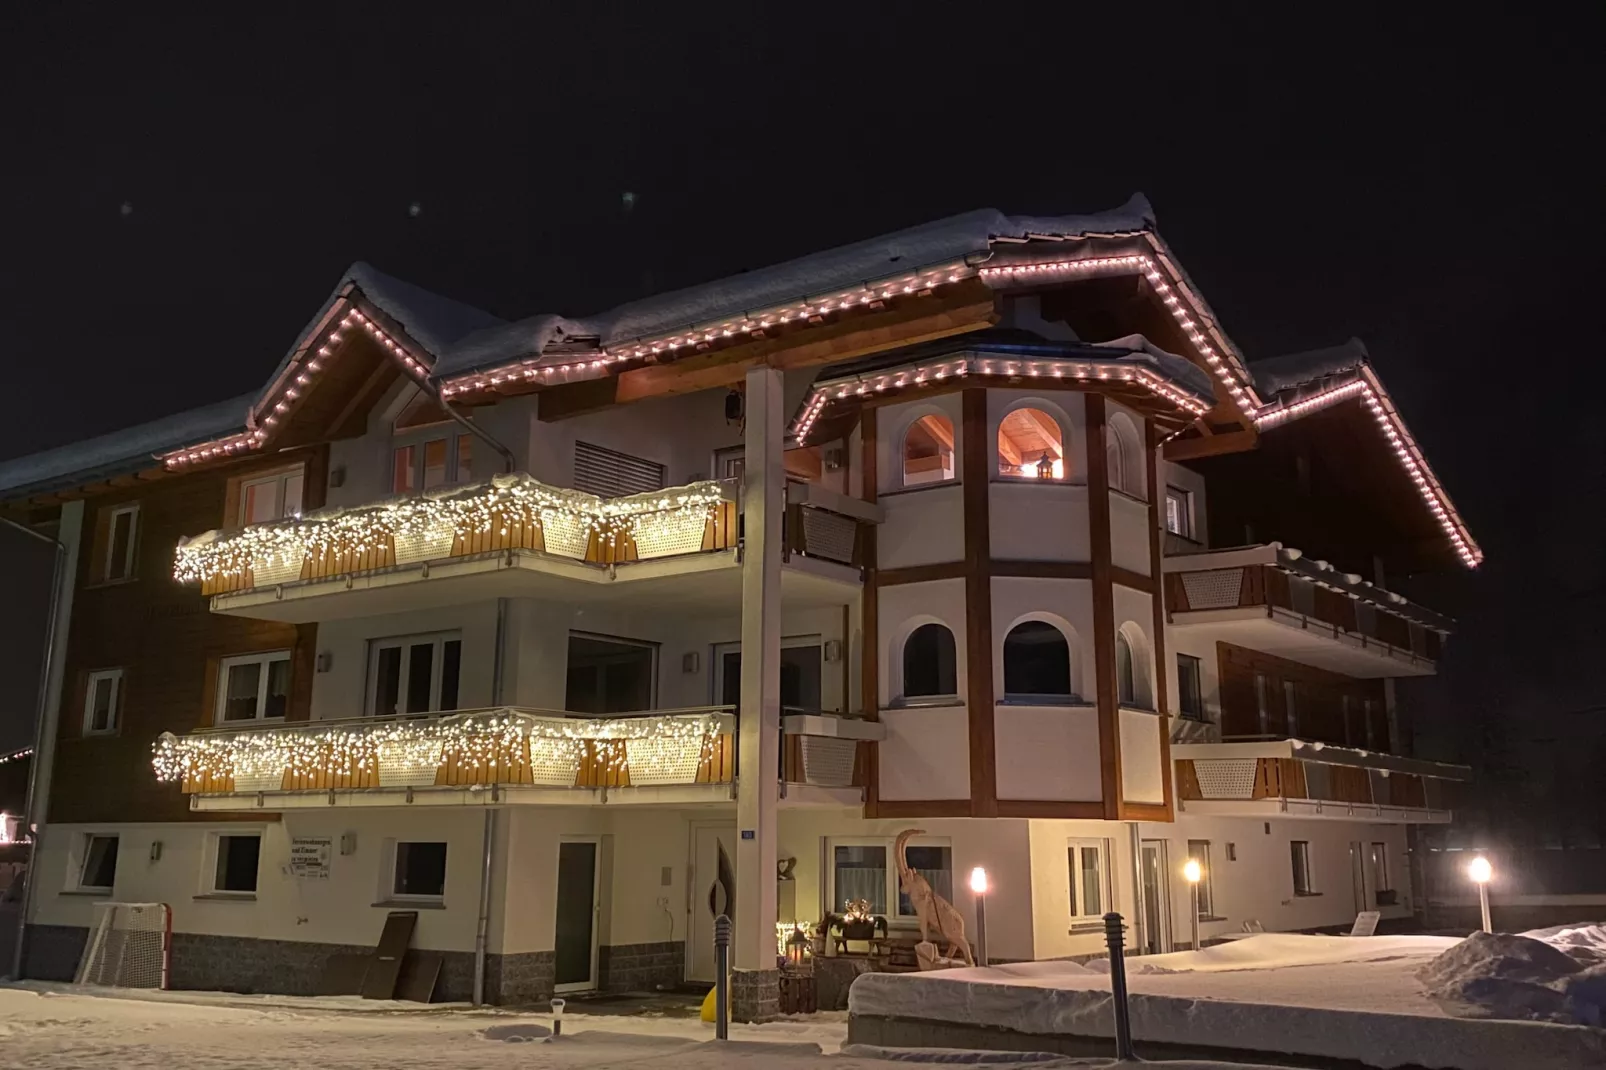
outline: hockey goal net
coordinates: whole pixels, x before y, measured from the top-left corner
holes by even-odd
[[[168,987],[171,934],[171,910],[167,904],[106,902],[94,904],[95,914],[84,952],[74,978],[74,984],[135,988],[164,989]]]

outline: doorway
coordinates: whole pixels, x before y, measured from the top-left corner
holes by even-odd
[[[1142,880],[1140,902],[1143,915],[1143,954],[1160,954],[1169,952],[1171,948],[1168,868],[1166,860],[1166,843],[1162,840],[1143,840],[1140,844],[1140,869]]]
[[[690,899],[689,946],[687,954],[687,975],[690,980],[713,982],[717,976],[712,927],[715,919],[721,912],[734,919],[736,888],[736,828],[734,824],[698,824],[692,826],[692,855],[691,878],[688,883]]]
[[[820,711],[822,700],[822,645],[819,635],[783,638],[781,645],[780,702],[783,709]],[[737,706],[740,702],[741,652],[739,642],[715,645],[714,657],[717,668],[714,678],[713,704]]]
[[[555,928],[554,990],[558,992],[590,990],[597,987],[599,884],[600,841],[593,839],[578,839],[559,842]]]

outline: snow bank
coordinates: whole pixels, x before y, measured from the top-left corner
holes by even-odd
[[[1477,932],[1422,967],[1419,974],[1429,996],[1444,1003],[1448,1012],[1471,1017],[1529,1020],[1595,1026],[1606,1024],[1606,943],[1598,943],[1588,930],[1569,929],[1565,932],[1579,941],[1564,948],[1553,942],[1524,935]]]

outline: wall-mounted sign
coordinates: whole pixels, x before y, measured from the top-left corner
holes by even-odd
[[[292,838],[290,852],[290,870],[292,875],[299,879],[325,880],[329,878],[330,863],[333,850],[332,838]]]

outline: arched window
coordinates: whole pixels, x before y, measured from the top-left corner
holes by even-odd
[[[1042,621],[1024,621],[1010,630],[1003,642],[1004,690],[1007,696],[1028,696],[1052,698],[1064,701],[1073,697],[1070,647],[1064,634],[1052,624]]]
[[[952,422],[945,416],[933,413],[922,417],[910,426],[904,437],[902,467],[904,486],[912,486],[955,479],[954,432]]]
[[[1116,635],[1116,676],[1118,704],[1122,706],[1144,709],[1152,708],[1148,661],[1144,640],[1132,625],[1125,625]]]
[[[1111,415],[1106,426],[1106,444],[1107,466],[1110,488],[1143,499],[1145,478],[1141,440],[1134,424],[1126,414],[1117,412]]]
[[[1059,422],[1043,411],[1031,408],[1018,408],[1008,413],[1001,422],[997,442],[999,474],[1004,476],[1064,480],[1068,473],[1062,434]]]
[[[941,623],[926,623],[916,628],[905,641],[902,653],[903,697],[953,696],[958,694],[956,645],[953,633]]]

